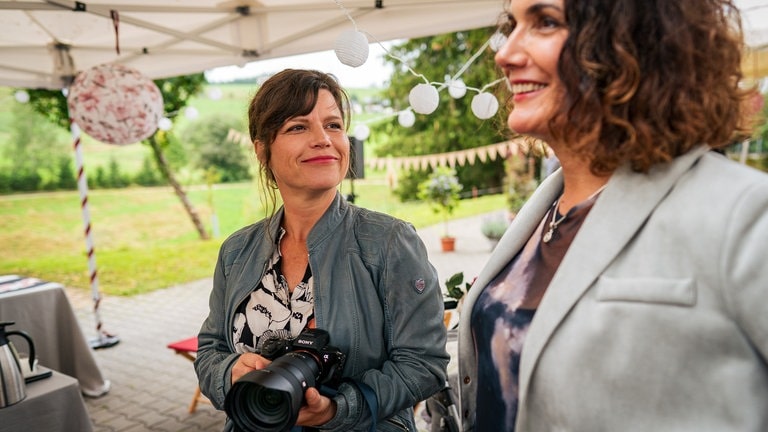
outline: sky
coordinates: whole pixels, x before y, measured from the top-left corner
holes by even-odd
[[[264,60],[249,63],[242,67],[238,66],[227,66],[206,71],[206,76],[209,82],[216,83],[231,81],[238,78],[248,78],[266,74],[272,74],[286,68],[311,68],[335,75],[339,80],[342,86],[346,88],[358,88],[383,87],[389,78],[391,70],[389,65],[384,65],[384,58],[387,53],[386,45],[370,44],[368,59],[364,64],[356,68],[345,65],[339,61],[333,50],[324,51],[316,53]]]

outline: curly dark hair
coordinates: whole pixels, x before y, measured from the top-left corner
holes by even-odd
[[[724,147],[748,133],[749,127],[745,114],[746,102],[755,90],[741,88],[741,57],[744,46],[739,12],[731,0],[564,0],[566,23],[569,33],[560,55],[558,72],[566,93],[564,102],[549,124],[553,139],[570,141],[569,148],[577,154],[589,155],[592,172],[598,175],[609,173],[627,162],[635,172],[648,172],[652,166],[668,161],[701,144],[707,144],[713,148]]]

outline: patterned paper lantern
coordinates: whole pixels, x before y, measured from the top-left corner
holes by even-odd
[[[346,65],[353,67],[358,67],[362,65],[367,61],[369,50],[368,40],[364,34],[355,30],[347,30],[340,35],[335,42],[334,51],[339,61]]]
[[[423,83],[413,87],[409,94],[409,103],[414,111],[421,114],[430,114],[437,109],[439,102],[439,95],[437,90],[434,86]]]
[[[79,73],[69,89],[67,100],[71,119],[86,133],[103,143],[122,145],[138,142],[151,136],[158,128],[158,122],[163,116],[163,99],[159,89],[150,79],[134,69],[118,64],[103,64]]]
[[[490,118],[495,115],[499,107],[498,100],[491,93],[479,93],[473,97],[471,104],[471,108],[476,117],[483,120]]]

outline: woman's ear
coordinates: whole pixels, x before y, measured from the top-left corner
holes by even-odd
[[[265,147],[263,143],[259,140],[254,140],[253,143],[254,150],[257,158],[260,163],[265,163]]]

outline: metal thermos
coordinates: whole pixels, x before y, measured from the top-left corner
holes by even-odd
[[[30,370],[33,369],[35,358],[34,344],[30,336],[25,332],[16,330],[12,331],[6,331],[5,327],[15,324],[12,322],[0,322],[0,408],[6,407],[22,401],[26,397],[25,386],[25,380],[21,368],[20,360],[15,348],[8,338],[9,336],[16,335],[26,339],[29,346],[29,354]]]

